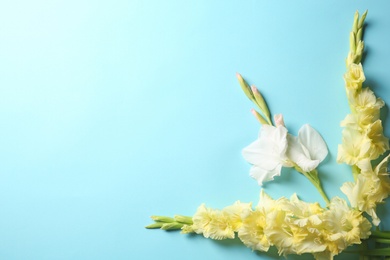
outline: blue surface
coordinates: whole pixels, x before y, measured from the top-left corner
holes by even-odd
[[[242,93],[234,75],[239,72],[262,91],[273,113],[283,113],[290,132],[296,134],[301,125],[308,122],[319,131],[327,142],[330,152],[327,161],[319,168],[326,192],[332,196],[343,196],[339,189],[343,182],[351,179],[349,167],[334,163],[341,137],[339,123],[348,112],[342,77],[345,70],[344,60],[348,51],[348,38],[354,12],[369,9],[365,38],[368,53],[364,63],[367,80],[377,94],[390,104],[390,68],[389,2],[385,0],[366,2],[348,0],[316,1],[199,1],[104,1],[15,0],[1,2],[0,17],[0,259],[248,259],[276,259],[276,255],[256,254],[236,241],[217,242],[198,236],[144,229],[153,214],[168,215],[180,214],[191,215],[203,201],[212,207],[221,208],[238,200],[257,203],[260,187],[248,175],[250,167],[241,157],[241,149],[256,139],[259,127],[249,111],[252,105]],[[263,186],[272,197],[289,196],[294,192],[307,201],[322,201],[306,179],[292,171],[286,171],[275,181]],[[390,137],[390,120],[385,121],[386,134]],[[351,259],[349,255],[338,259]],[[388,206],[381,211],[390,211]]]

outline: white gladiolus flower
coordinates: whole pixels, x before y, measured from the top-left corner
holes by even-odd
[[[266,181],[273,180],[275,176],[280,176],[282,167],[293,167],[295,164],[305,172],[309,172],[315,169],[322,160],[326,157],[328,152],[326,144],[318,132],[308,125],[304,125],[299,131],[298,137],[287,134],[287,130],[284,126],[280,125],[276,127],[267,125],[263,125],[260,132],[258,139],[243,150],[243,155],[246,160],[253,165],[250,171],[250,175],[258,181],[260,186]]]
[[[259,138],[243,150],[243,158],[253,165],[250,171],[250,175],[258,181],[259,185],[262,185],[266,181],[273,180],[274,176],[280,176],[282,166],[291,166],[286,156],[287,144],[287,130],[285,127],[281,126],[276,127],[267,125],[263,125],[260,131]]]
[[[287,154],[288,158],[296,164],[305,172],[309,172],[315,169],[326,157],[328,153],[328,150],[325,142],[317,131],[307,124],[304,124],[300,129],[297,137],[288,134],[288,145]]]

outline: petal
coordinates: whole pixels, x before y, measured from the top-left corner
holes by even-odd
[[[260,166],[263,169],[270,171],[276,168],[276,166],[281,164],[285,159],[285,155],[287,147],[287,129],[284,127],[276,127],[265,125],[263,125],[259,135],[259,139],[254,142],[247,147],[243,149],[242,153],[245,160],[254,165]]]
[[[277,165],[281,164],[281,160],[279,156],[273,154],[263,149],[258,145],[261,142],[258,140],[253,143],[247,147],[243,149],[242,154],[245,160],[254,165],[259,166],[264,169],[267,170],[274,170]]]
[[[390,157],[390,155],[386,156],[375,168],[375,172],[377,175],[384,174],[384,173],[387,174],[387,169],[388,161]]]
[[[327,155],[328,154],[328,150],[325,142],[319,133],[313,128],[310,125],[306,124],[304,125],[303,125],[299,131],[298,136],[299,142],[306,148],[310,155],[310,159],[315,160],[319,160],[319,162],[323,161]]]
[[[257,140],[255,141],[246,147],[242,150],[242,154],[245,160],[251,164],[255,165],[258,164],[259,160],[259,159],[261,156],[261,151],[260,140]]]
[[[264,149],[271,153],[276,154],[284,155],[285,152],[287,148],[287,130],[285,127],[281,126],[275,127],[267,125],[263,125],[260,132],[259,137],[260,142],[261,140],[261,144],[265,146]]]
[[[253,166],[250,171],[250,176],[255,179],[256,179],[259,185],[261,186],[263,183],[264,182],[269,181],[274,179],[274,176],[280,176],[281,169],[281,165],[278,165],[275,169],[271,170],[266,170],[257,166]]]
[[[319,160],[312,160],[308,158],[301,144],[298,140],[298,138],[291,135],[288,135],[288,147],[287,154],[288,158],[299,166],[303,171],[308,172],[309,172],[316,168],[320,162]]]

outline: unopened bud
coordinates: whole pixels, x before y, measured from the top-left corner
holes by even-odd
[[[170,223],[176,221],[173,218],[164,216],[151,216],[152,219],[157,222]]]
[[[245,94],[251,101],[255,102],[255,99],[253,94],[249,86],[243,78],[239,73],[236,73],[236,76],[241,87]]]
[[[179,222],[180,223],[192,225],[193,223],[192,217],[185,216],[179,215],[175,215],[174,217],[175,221]]]
[[[171,222],[173,223],[167,223],[162,225],[161,229],[164,230],[177,230],[182,228],[183,226],[184,225],[176,222]]]
[[[268,125],[268,123],[255,109],[251,109],[251,112],[255,117],[262,125],[264,124]]]
[[[281,114],[277,114],[275,115],[274,116],[275,125],[277,126],[285,126],[284,119],[283,120],[283,115]]]
[[[145,226],[145,228],[150,229],[157,229],[161,228],[164,224],[163,222],[156,222],[147,226]]]
[[[270,114],[269,109],[268,108],[263,97],[256,87],[255,86],[251,86],[251,89],[255,99],[255,102],[258,106],[261,111],[265,116],[268,120],[270,116]]]

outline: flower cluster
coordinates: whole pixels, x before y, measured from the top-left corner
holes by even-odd
[[[351,245],[361,244],[364,239],[372,238],[377,246],[384,243],[390,244],[390,233],[371,230],[372,224],[378,227],[380,220],[376,213],[376,206],[390,195],[390,180],[387,168],[390,155],[384,156],[389,149],[389,140],[384,136],[382,122],[380,118],[380,110],[384,105],[384,101],[375,96],[373,91],[362,85],[366,80],[361,62],[365,45],[362,40],[364,22],[367,12],[361,16],[356,12],[350,39],[350,51],[346,60],[347,70],[344,76],[346,92],[351,111],[341,123],[344,128],[342,134],[342,143],[338,148],[337,162],[351,165],[354,181],[344,183],[341,189],[350,202],[336,196],[329,200],[322,188],[317,168],[320,163],[327,157],[328,151],[326,144],[319,133],[308,124],[302,126],[297,136],[291,135],[286,128],[282,114],[276,115],[272,121],[270,112],[260,91],[254,86],[248,85],[241,75],[237,74],[238,81],[247,97],[257,106],[258,110],[252,109],[252,113],[261,125],[258,139],[243,149],[243,156],[252,166],[249,174],[261,185],[280,175],[282,167],[293,168],[307,178],[316,188],[326,202],[326,208],[317,203],[310,203],[300,200],[295,193],[290,199],[284,197],[274,200],[262,190],[259,203],[254,207],[249,203],[237,202],[220,210],[209,208],[202,204],[192,217],[177,215],[173,218],[161,216],[153,216],[154,223],[146,227],[170,230],[182,229],[182,233],[192,233],[201,234],[205,237],[217,240],[239,238],[245,245],[253,250],[267,252],[271,246],[276,247],[280,255],[311,253],[317,259],[331,259]],[[362,255],[390,256],[390,247],[371,249],[367,247],[357,251]],[[371,223],[367,217],[371,217]]]
[[[250,249],[267,252],[270,246],[276,246],[280,255],[312,253],[316,259],[329,259],[339,253],[352,244],[360,244],[362,239],[369,237],[371,225],[369,221],[363,217],[361,212],[350,208],[345,201],[337,197],[332,199],[327,209],[322,208],[318,203],[307,203],[300,200],[295,193],[290,199],[284,197],[274,200],[262,190],[259,203],[253,210],[251,204],[238,202],[221,210],[211,209],[202,204],[193,217],[193,225],[184,225],[182,233],[194,232],[198,234],[203,234],[206,238],[219,239],[233,239],[236,232],[240,240]]]
[[[345,163],[352,166],[355,182],[348,182],[343,185],[341,189],[347,196],[352,206],[362,211],[367,213],[372,217],[374,225],[378,225],[380,221],[375,211],[377,203],[381,202],[387,197],[390,192],[390,181],[387,171],[387,167],[388,157],[384,158],[376,167],[372,167],[372,162],[389,149],[389,140],[384,136],[382,122],[380,119],[380,109],[385,105],[382,99],[376,97],[371,89],[363,86],[365,77],[361,60],[364,48],[364,44],[362,40],[363,23],[366,15],[365,12],[360,19],[356,13],[354,23],[350,38],[350,51],[346,61],[347,71],[344,76],[346,91],[351,111],[341,123],[344,128],[342,134],[342,144],[339,146],[337,160],[340,163]]]

